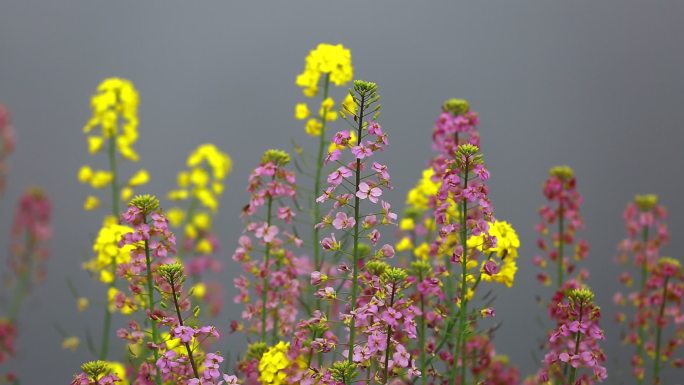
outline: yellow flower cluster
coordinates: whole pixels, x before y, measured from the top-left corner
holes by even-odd
[[[191,200],[186,211],[177,206],[168,211],[168,217],[172,226],[177,227],[185,223],[185,235],[192,239],[197,238],[200,232],[208,231],[212,224],[212,215],[217,212],[219,205],[219,199],[224,190],[224,183],[232,168],[232,161],[228,154],[221,151],[214,144],[202,144],[188,156],[186,164],[189,169],[179,173],[177,179],[178,188],[168,193],[168,198],[175,201]],[[198,252],[206,254],[211,253],[211,245],[207,239],[197,243]]]
[[[94,155],[102,150],[107,146],[109,153],[110,170],[95,170],[86,165],[79,170],[78,179],[82,184],[88,184],[95,189],[100,189],[110,186],[119,180],[114,174],[117,152],[125,159],[135,162],[139,160],[139,156],[133,147],[138,138],[138,121],[137,112],[139,100],[137,92],[132,83],[126,79],[116,78],[107,78],[97,87],[97,93],[91,97],[92,116],[84,127],[84,131],[87,135],[89,153]],[[119,200],[128,201],[134,194],[133,188],[145,184],[149,181],[149,175],[146,170],[141,169],[130,178],[126,184],[111,186],[117,191],[121,187]],[[100,205],[100,199],[94,195],[88,195],[84,202],[84,210],[96,210]],[[99,126],[102,132],[97,133],[93,130]]]
[[[129,233],[134,230],[127,226],[119,225],[114,217],[107,216],[93,244],[94,257],[83,264],[84,269],[99,275],[99,279],[104,283],[110,283],[114,281],[115,277],[115,273],[114,269],[116,265],[130,262],[130,252],[132,249],[132,245],[126,245],[119,249],[118,243],[123,234]]]
[[[485,248],[482,234],[479,236],[472,236],[468,239],[467,244],[468,248],[480,250],[484,253],[493,253],[502,260],[498,272],[492,275],[482,274],[482,281],[492,281],[504,284],[508,287],[512,287],[517,269],[518,250],[520,246],[520,240],[515,230],[510,223],[503,221],[496,221],[489,224],[489,235],[497,238],[497,247]],[[484,267],[485,260],[482,264]]]
[[[421,177],[415,187],[410,190],[407,195],[406,205],[410,208],[421,211],[421,212],[427,210],[430,197],[435,196],[440,188],[441,183],[433,181],[434,171],[432,168],[428,168],[423,171]]]
[[[325,73],[327,81],[339,86],[343,86],[353,78],[353,70],[350,51],[342,45],[319,44],[317,48],[311,51],[305,60],[305,70],[297,76],[296,81],[297,86],[301,87],[305,96],[313,98],[318,94],[321,75]],[[307,120],[305,126],[306,133],[312,136],[317,137],[321,135],[324,127],[324,122],[337,120],[339,114],[335,110],[335,101],[327,95],[329,83],[325,82],[324,87],[325,92],[316,116],[312,117],[308,104],[303,102],[296,105],[294,115],[297,120]],[[356,107],[352,97],[348,94],[342,102],[342,111],[354,112]]]
[[[262,385],[278,385],[285,384],[287,380],[287,376],[286,369],[290,366],[291,362],[287,354],[289,347],[289,343],[281,342],[270,348],[263,354],[259,362],[258,368],[260,373],[259,380]]]
[[[353,69],[350,50],[340,44],[336,45],[321,43],[313,50],[308,55],[305,60],[305,68],[303,72],[297,76],[296,81],[297,86],[303,88],[303,94],[309,97],[314,97],[318,92],[318,87],[321,74],[328,74],[332,83],[338,86],[342,86],[353,79]]]

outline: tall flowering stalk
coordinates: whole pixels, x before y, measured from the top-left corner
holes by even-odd
[[[572,168],[565,166],[558,166],[550,169],[549,176],[544,185],[544,194],[548,202],[538,210],[542,221],[535,228],[541,234],[536,244],[546,255],[547,259],[536,255],[532,261],[543,270],[547,268],[555,270],[555,288],[559,291],[575,270],[575,266],[570,259],[570,255],[574,255],[574,259],[578,261],[585,259],[588,255],[589,247],[585,240],[576,240],[576,232],[583,227],[583,220],[580,214],[580,209],[582,198],[576,187],[576,179]],[[554,280],[545,270],[538,274],[538,280],[549,287]],[[587,274],[582,272],[579,278]]]
[[[634,308],[634,316],[627,324],[629,331],[625,338],[625,342],[634,344],[636,348],[636,353],[632,360],[633,371],[638,383],[643,383],[646,369],[645,364],[647,357],[645,346],[652,313],[651,305],[647,301],[647,283],[657,264],[661,249],[669,240],[669,235],[666,223],[667,211],[663,206],[658,204],[658,198],[655,194],[636,195],[633,202],[628,204],[623,215],[628,236],[618,246],[619,253],[618,262],[623,265],[633,265],[636,271],[636,278],[628,270],[620,275],[620,282],[628,288],[635,287],[626,295],[621,292],[616,293],[614,300],[617,305],[623,306],[627,304],[626,297]],[[627,322],[627,316],[623,311],[617,314],[618,322]],[[637,285],[633,285],[636,279]]]
[[[91,99],[92,115],[82,131],[87,135],[88,151],[92,156],[101,152],[106,153],[107,169],[94,169],[88,165],[82,166],[78,173],[78,180],[84,184],[88,184],[96,190],[109,188],[111,215],[105,217],[100,235],[112,234],[116,236],[116,228],[122,203],[127,201],[132,197],[134,188],[148,183],[149,175],[146,170],[141,169],[132,175],[125,184],[121,182],[121,161],[138,162],[139,156],[133,147],[138,138],[138,121],[137,112],[139,101],[138,92],[129,80],[118,78],[107,78],[99,85],[96,93]],[[116,276],[116,267],[119,262],[113,256],[107,260],[99,252],[96,260],[86,263],[85,268],[98,275],[101,281],[108,286],[108,299],[117,291]],[[110,301],[106,301],[99,358],[105,360],[109,353],[112,314]],[[84,210],[96,210],[101,204],[101,200],[97,195],[91,194],[86,197],[84,204]],[[85,299],[79,299],[83,304]]]
[[[232,169],[232,159],[213,144],[204,144],[197,147],[188,157],[186,162],[188,170],[180,171],[177,178],[177,188],[168,193],[168,197],[179,205],[168,210],[168,216],[172,227],[182,234],[179,244],[179,256],[183,259],[186,270],[194,285],[192,290],[196,298],[207,304],[211,315],[216,316],[221,310],[223,303],[223,288],[219,282],[201,280],[209,271],[218,272],[222,271],[222,262],[215,257],[220,251],[219,240],[213,229],[213,222],[219,208],[219,200],[225,190],[225,181]]]
[[[6,178],[8,171],[7,159],[14,150],[15,144],[15,136],[14,129],[12,125],[9,110],[4,105],[0,104],[0,198],[4,193],[6,182]]]
[[[11,275],[4,277],[3,282],[6,288],[13,296],[3,310],[7,312],[5,316],[0,317],[0,364],[4,363],[15,355],[15,340],[19,331],[18,318],[24,302],[36,284],[45,277],[45,262],[49,255],[48,243],[52,237],[51,217],[52,213],[52,204],[41,188],[30,188],[19,198],[13,222],[11,235],[12,239],[9,252],[8,265]],[[18,380],[15,373],[10,372],[5,376],[11,384]]]
[[[267,346],[277,344],[280,339],[290,334],[294,330],[297,314],[297,300],[300,294],[300,285],[298,279],[300,261],[292,250],[300,247],[302,242],[294,233],[287,230],[287,226],[292,224],[295,213],[292,204],[296,193],[295,176],[287,167],[291,159],[289,154],[280,150],[268,150],[264,154],[258,167],[250,174],[248,189],[251,195],[249,204],[243,209],[243,216],[247,222],[244,233],[239,240],[240,245],[233,255],[233,260],[242,264],[243,274],[233,282],[239,292],[234,302],[247,304],[241,318],[250,324],[246,328],[247,334],[256,336],[258,343],[247,349],[254,354],[248,354],[240,364],[241,370],[248,376],[256,376],[255,372],[260,358]],[[232,328],[241,330],[246,327],[236,323]],[[257,298],[253,303],[249,294],[254,294]],[[252,257],[257,253],[262,255],[259,260]],[[254,276],[252,281],[247,275]]]
[[[633,307],[631,314],[622,311],[617,314],[617,321],[627,326],[627,333],[624,338],[624,342],[635,346],[636,350],[631,360],[633,374],[639,384],[643,383],[649,373],[653,384],[660,383],[660,373],[664,363],[670,361],[673,367],[684,367],[684,359],[672,359],[675,350],[684,343],[684,318],[681,307],[682,287],[682,276],[680,262],[671,258],[661,257],[661,248],[670,240],[666,223],[667,213],[665,208],[658,204],[658,197],[652,194],[636,195],[634,201],[628,204],[624,214],[627,236],[619,245],[618,263],[634,266],[620,275],[620,281],[628,289],[627,293],[619,292],[613,297],[617,305]],[[670,324],[673,332],[669,340],[663,345],[663,332],[667,333]],[[648,360],[653,361],[649,371]]]
[[[417,355],[422,375],[421,382],[426,384],[431,376],[435,382],[445,371],[436,368],[433,360],[436,356],[454,371],[453,355],[442,348],[446,346],[453,348],[457,346],[451,338],[458,319],[453,307],[455,292],[451,261],[454,251],[462,241],[460,232],[448,227],[449,232],[436,231],[435,220],[456,224],[460,223],[461,204],[457,203],[451,195],[440,194],[443,182],[454,162],[459,146],[466,144],[480,146],[479,134],[476,129],[479,122],[478,114],[470,110],[469,102],[462,99],[448,99],[442,106],[442,110],[433,128],[433,149],[438,152],[430,161],[417,185],[407,193],[407,209],[400,223],[401,237],[396,246],[398,252],[411,251],[413,260],[411,264],[412,279],[418,283],[413,298],[420,307],[422,316],[418,318],[419,332],[418,344],[414,346],[413,353]],[[479,266],[476,271],[467,273],[467,280],[475,284],[469,291],[471,299],[478,285],[483,281],[492,281],[511,286],[517,269],[517,248],[521,245],[514,230],[507,222],[493,220],[489,225],[489,239],[497,238],[500,249],[494,244],[487,247],[482,236],[468,235],[466,243],[473,255],[481,253],[489,257],[479,264],[473,260],[468,267],[469,271]],[[510,380],[517,378],[517,371],[505,367],[503,357],[496,356],[498,364],[492,367],[486,366],[471,372],[474,378],[495,378],[503,371],[511,375]],[[489,337],[482,335],[478,341],[487,341],[487,344],[476,344],[472,347],[482,347],[482,353],[495,351]],[[492,308],[482,308],[480,314],[486,318],[493,316],[494,312]],[[469,316],[470,329],[475,329],[475,321],[473,315]],[[483,215],[473,208],[470,215],[474,218]],[[487,261],[495,256],[499,257],[501,262]],[[468,351],[466,356],[471,357],[475,353]],[[481,175],[488,178],[486,170]]]
[[[607,372],[603,364],[607,359],[599,344],[605,338],[604,333],[599,324],[601,313],[599,307],[594,304],[594,293],[589,289],[572,280],[566,283],[566,290],[559,291],[554,297],[550,311],[551,318],[556,322],[556,326],[548,336],[548,351],[544,358],[542,367],[535,378],[527,380],[526,384],[554,384],[587,385],[597,382],[603,382],[607,377]]]
[[[304,102],[298,103],[295,107],[295,118],[299,120],[306,120],[305,127],[306,134],[318,139],[318,146],[315,161],[315,171],[313,175],[313,193],[309,202],[312,212],[313,222],[319,221],[321,215],[319,206],[314,200],[321,194],[324,181],[324,158],[330,142],[330,137],[328,133],[328,123],[338,120],[338,113],[335,108],[335,101],[331,96],[331,85],[342,87],[353,79],[353,69],[350,50],[340,44],[336,45],[321,43],[307,55],[303,72],[296,77],[296,85],[302,88],[303,95],[312,99],[320,97],[320,104],[317,113],[312,113],[308,103]],[[323,260],[318,246],[320,241],[320,228],[314,227],[312,231],[313,269],[317,271],[322,271]],[[352,110],[354,105],[349,94],[342,101],[343,108]]]

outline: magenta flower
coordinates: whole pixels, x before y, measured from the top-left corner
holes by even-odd
[[[342,212],[337,212],[335,218],[332,222],[333,227],[338,230],[350,228],[354,227],[356,220],[352,217],[348,217],[346,213]]]

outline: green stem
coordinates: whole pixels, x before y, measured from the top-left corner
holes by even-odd
[[[649,226],[643,226],[642,231],[642,245],[643,261],[641,267],[640,287],[639,289],[640,297],[641,302],[645,300],[645,290],[648,273],[648,262],[646,252],[649,235]],[[639,356],[641,365],[645,367],[646,353],[644,348],[644,344],[646,336],[646,324],[641,319],[641,323],[638,329],[637,355]],[[639,385],[643,384],[643,378],[637,376],[637,384]]]
[[[656,342],[654,363],[653,376],[653,385],[660,385],[661,346],[662,332],[661,320],[663,319],[667,296],[668,294],[668,283],[669,277],[666,277],[663,286],[663,291],[662,300],[659,311],[659,316],[656,322]]]
[[[148,311],[152,314],[155,310],[154,289],[154,285],[152,272],[151,259],[149,245],[149,241],[145,239],[144,244],[146,262],[147,276],[148,304]],[[151,322],[152,336],[152,340],[155,345],[159,344],[159,333],[155,322]],[[161,385],[162,383],[160,370],[156,372],[156,384]],[[159,354],[156,348],[152,350],[156,361],[159,359]],[[147,225],[147,213],[143,213],[143,222]]]
[[[461,204],[460,227],[460,242],[463,248],[461,263],[462,268],[459,319],[459,325],[457,338],[457,342],[454,348],[454,363],[452,369],[452,380],[454,385],[457,385],[456,376],[458,365],[458,359],[460,354],[462,356],[461,369],[460,375],[461,379],[461,384],[465,385],[466,367],[465,363],[467,358],[465,349],[467,337],[466,334],[466,320],[468,300],[467,299],[467,262],[468,258],[467,239],[468,234],[467,229],[467,212],[468,214],[467,200],[464,199]],[[464,172],[464,189],[468,188],[469,168],[469,160],[466,160]]]
[[[574,355],[576,356],[578,354],[581,340],[581,333],[577,331],[575,339],[575,350]],[[568,383],[570,385],[574,385],[575,380],[576,376],[577,368],[573,367],[570,370],[570,375]],[[579,322],[581,325],[583,313],[583,302],[580,302],[579,313]],[[566,369],[568,366],[568,364],[566,364]]]
[[[564,270],[565,270],[563,262],[564,256],[564,244],[565,240],[564,233],[564,209],[562,200],[562,196],[559,205],[559,209],[558,232],[559,236],[558,243],[558,273],[558,279],[557,286],[560,291],[564,281]]]
[[[389,359],[391,351],[390,344],[391,343],[392,327],[388,325],[387,334],[385,356],[384,373],[383,380],[386,385],[388,383],[389,365]],[[391,307],[394,305],[394,301],[396,289],[396,283],[392,282],[392,288],[390,306]]]
[[[120,204],[119,189],[117,173],[116,138],[113,134],[108,141],[108,154],[109,166],[112,177],[111,185],[112,213],[113,217],[117,219],[117,223],[120,215]],[[104,322],[101,339],[101,350],[99,355],[99,359],[106,360],[109,352],[110,333],[112,321],[112,313],[109,308],[109,301],[106,299],[104,306]],[[117,266],[115,258],[111,258],[110,267],[113,281],[109,283],[109,288],[116,288],[116,270]]]
[[[270,270],[269,264],[270,260],[271,245],[267,242],[264,257],[264,268],[265,272],[262,282],[262,315],[261,336],[261,340],[263,343],[267,343],[266,339],[267,337],[266,329],[267,317],[267,306],[269,286],[268,283],[268,275],[266,272]],[[270,227],[272,222],[272,213],[273,199],[270,193],[269,194],[267,204],[267,227]]]
[[[32,256],[35,243],[35,238],[31,235],[27,233],[26,236],[26,247],[25,260],[26,264],[20,275],[18,288],[16,289],[15,294],[9,313],[9,318],[15,325],[20,310],[28,292],[31,282],[31,273],[33,256]]]
[[[425,373],[427,365],[426,354],[427,354],[425,345],[426,343],[426,332],[425,309],[425,299],[423,294],[421,292],[420,297],[420,307],[422,316],[418,317],[419,327],[419,359],[421,371],[421,384],[426,385],[427,383],[427,376]],[[422,283],[423,278],[421,273],[419,278]]]
[[[172,278],[169,283],[171,287],[173,297],[174,305],[176,312],[178,320],[180,326],[184,326],[183,320],[181,312],[178,301],[178,295],[175,288],[175,283]],[[187,342],[183,342],[185,347],[192,367],[194,376],[199,379],[200,377],[190,344]]]
[[[353,314],[356,308],[358,291],[358,277],[359,271],[358,267],[359,257],[359,227],[361,222],[360,213],[360,199],[356,194],[354,197],[354,217],[355,221],[354,228],[353,251],[353,261],[352,296],[350,306],[351,319],[349,340],[348,349],[348,360],[351,365],[353,362],[353,353],[355,338],[355,315]],[[357,145],[361,144],[364,111],[365,107],[365,94],[361,94],[358,117],[357,140]],[[355,191],[358,192],[361,179],[361,160],[357,158],[355,170]],[[348,385],[354,379],[349,379],[345,384]]]

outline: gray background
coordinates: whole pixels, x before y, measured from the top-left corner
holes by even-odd
[[[525,375],[537,367],[530,354],[542,332],[535,324],[535,294],[549,295],[534,279],[537,270],[528,262],[536,252],[533,228],[542,199],[541,185],[550,166],[567,163],[575,168],[585,200],[586,236],[592,247],[587,266],[605,314],[612,383],[617,383],[614,359],[627,365],[627,354],[619,357],[610,299],[616,287],[615,245],[624,235],[621,212],[634,193],[655,191],[670,210],[674,240],[665,251],[674,254],[684,246],[678,236],[684,229],[684,209],[676,202],[684,193],[682,179],[684,51],[683,1],[482,1],[457,4],[453,1],[283,1],[279,2],[183,1],[1,1],[0,6],[0,98],[12,111],[19,138],[7,194],[2,203],[1,249],[5,250],[12,206],[25,186],[42,183],[55,201],[56,238],[47,281],[37,289],[21,319],[20,356],[13,368],[30,384],[67,383],[81,362],[89,358],[84,349],[76,353],[62,352],[54,324],[82,335],[86,325],[98,334],[101,306],[79,315],[65,283],[70,276],[82,290],[100,299],[104,289],[80,271],[80,261],[88,251],[90,234],[97,230],[100,216],[80,210],[87,189],[74,179],[79,166],[90,161],[81,129],[89,115],[88,99],[101,79],[115,75],[132,79],[140,92],[140,163],[152,173],[151,193],[164,194],[172,185],[188,151],[203,142],[214,142],[232,155],[236,166],[223,201],[218,224],[228,260],[240,231],[239,210],[246,201],[245,181],[261,152],[268,147],[288,147],[291,137],[313,146],[292,114],[294,104],[303,99],[293,79],[302,70],[305,53],[319,42],[340,42],[352,49],[356,77],[378,82],[383,99],[383,125],[390,135],[391,146],[386,155],[397,189],[388,195],[396,206],[402,206],[405,192],[414,182],[431,153],[430,131],[443,99],[455,96],[468,98],[482,117],[481,131],[486,160],[492,171],[491,189],[497,217],[513,222],[523,239],[521,267],[514,289],[498,291],[497,314],[505,323],[498,337],[498,350],[511,355]],[[239,312],[233,308],[219,323],[223,329]],[[229,286],[236,270],[231,264],[224,278]],[[233,349],[242,349],[241,339],[230,340]]]

